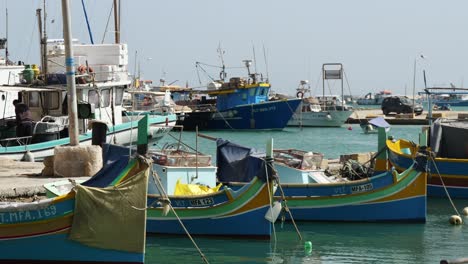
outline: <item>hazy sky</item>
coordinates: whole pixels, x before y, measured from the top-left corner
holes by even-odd
[[[168,83],[177,80],[178,85],[200,86],[195,65],[196,61],[217,65],[221,64],[217,51],[219,43],[225,52],[224,59],[227,67],[240,67],[244,59],[253,59],[255,53],[257,70],[266,76],[266,68],[274,91],[290,94],[294,94],[300,80],[307,79],[315,91],[321,94],[320,72],[323,63],[338,62],[343,63],[349,86],[345,85],[345,93],[356,95],[387,89],[399,94],[412,94],[414,60],[422,53],[427,59],[417,59],[416,84],[417,91],[424,87],[422,69],[426,70],[427,86],[448,86],[452,83],[459,87],[468,81],[468,1],[404,0],[383,1],[373,0],[346,0],[324,1],[302,0],[297,1],[261,0],[210,0],[190,1],[122,0],[121,25],[122,42],[128,43],[130,54],[129,71],[134,72],[136,51],[143,79],[152,79],[156,84],[163,75]],[[12,0],[0,0],[0,37],[5,37],[5,10],[8,6],[9,20],[9,48],[12,59],[39,64],[39,47],[36,8],[42,7],[42,1]],[[112,3],[111,0],[85,0],[95,42],[101,42]],[[62,38],[61,0],[49,0],[47,4],[48,20],[47,25],[49,38]],[[71,0],[73,37],[84,43],[90,43],[80,0]],[[110,21],[105,43],[113,43],[113,20]],[[245,74],[246,70],[228,70],[228,76]],[[207,68],[213,77],[218,76],[218,69]],[[339,83],[334,83],[332,93],[338,93]],[[202,77],[202,85],[206,85],[207,79]]]

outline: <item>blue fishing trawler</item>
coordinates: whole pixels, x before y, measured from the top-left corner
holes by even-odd
[[[282,130],[287,124],[298,107],[301,101],[300,98],[293,99],[269,100],[270,83],[258,74],[250,72],[251,60],[245,60],[244,62],[248,72],[248,78],[235,77],[230,78],[228,82],[221,80],[215,81],[209,84],[204,94],[196,105],[192,106],[192,113],[185,113],[185,117],[181,122],[185,130],[192,130],[197,127],[201,130],[222,130],[226,129],[235,130]],[[210,103],[209,97],[216,98],[215,104]],[[225,78],[224,66],[220,76]]]

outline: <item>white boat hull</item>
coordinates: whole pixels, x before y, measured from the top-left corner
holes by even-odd
[[[56,140],[22,146],[6,147],[0,147],[0,157],[5,157],[16,160],[22,160],[25,154],[28,149],[36,161],[42,160],[46,157],[54,155],[54,148],[57,146],[64,146],[69,144],[69,138],[64,138]],[[111,127],[107,134],[106,142],[109,143],[123,145],[129,145],[137,142],[138,128],[135,122],[134,126],[127,125],[127,126],[114,131]],[[166,123],[166,121],[150,124],[148,136],[152,142],[157,142],[169,132],[176,124],[175,117]],[[80,145],[92,145],[92,132],[87,133],[79,136],[80,141]]]
[[[297,113],[292,117],[288,123],[288,126],[292,126],[315,127],[339,127],[343,125],[351,115],[353,111],[323,111],[319,112],[307,112]]]

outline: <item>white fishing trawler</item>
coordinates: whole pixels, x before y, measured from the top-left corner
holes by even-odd
[[[342,75],[343,70],[341,64],[324,64],[322,69],[323,73],[323,95],[314,97],[305,95],[310,94],[310,87],[307,80],[301,81],[299,87],[295,90],[297,90],[296,96],[303,99],[301,104],[297,109],[295,113],[288,123],[288,126],[321,127],[339,127],[343,125],[351,115],[353,112],[351,107],[346,105],[345,101],[343,100],[343,96],[325,96],[325,80],[330,79],[341,79],[341,86],[343,86]],[[337,65],[339,70],[327,70],[326,65]]]
[[[55,146],[68,145],[70,141],[68,134],[68,118],[67,113],[68,107],[65,66],[65,52],[63,40],[49,40],[46,47],[47,57],[47,72],[42,72],[36,76],[25,70],[19,84],[0,86],[0,91],[11,93],[17,93],[19,100],[29,108],[30,114],[30,119],[20,123],[14,118],[4,118],[0,124],[0,156],[6,155],[14,159],[22,159],[26,152],[32,153],[35,158],[39,160],[51,155]],[[136,121],[144,115],[138,115],[128,118],[124,122],[123,111],[123,98],[124,92],[131,84],[127,68],[128,62],[128,52],[126,44],[80,44],[75,41],[73,45],[74,53],[74,65],[77,73],[76,78],[76,87],[78,100],[79,134],[80,144],[91,144],[92,136],[88,127],[91,123],[100,122],[107,126],[107,142],[116,144],[127,145],[136,141],[137,132]],[[169,113],[150,113],[150,127],[147,134],[154,141],[159,140],[172,129],[176,121],[176,114]]]

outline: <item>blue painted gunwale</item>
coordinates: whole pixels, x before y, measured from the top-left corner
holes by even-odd
[[[57,146],[69,145],[70,141],[69,137],[59,139],[45,142],[42,142],[28,145],[27,148],[30,152],[52,149]],[[123,132],[137,127],[136,122],[124,122],[126,123],[119,124],[109,128],[107,135],[110,136],[115,133]],[[11,147],[0,147],[0,155],[4,155],[24,153],[25,151],[25,146],[13,146]],[[169,122],[175,122],[177,118],[174,114],[166,116],[150,117],[149,121],[150,125],[165,124],[167,117],[169,120]],[[86,142],[92,140],[92,132],[87,132],[78,136],[80,141],[81,142]]]
[[[218,236],[232,236],[261,238],[265,239],[270,238],[271,232],[271,224],[264,217],[270,207],[269,203],[261,206],[252,205],[249,209],[234,213],[242,208],[247,204],[255,202],[256,197],[267,188],[267,184],[256,177],[252,181],[235,191],[229,188],[224,188],[215,193],[201,196],[194,196],[184,197],[170,196],[171,203],[189,233],[193,235]],[[175,216],[165,216],[161,215],[162,207],[154,202],[160,195],[148,195],[148,206],[154,207],[148,210],[147,219],[147,233],[169,234],[180,235],[186,233]],[[213,198],[213,203],[208,206],[192,206],[189,200],[200,200],[198,199]]]
[[[428,161],[428,176],[427,195],[430,197],[446,197],[447,194],[438,174],[437,168],[442,177],[446,188],[451,198],[468,198],[468,160],[461,160],[457,161],[453,159],[436,159],[437,170],[432,161]],[[411,155],[396,153],[392,151],[388,151],[388,157],[391,163],[400,171],[411,166],[413,161]]]

